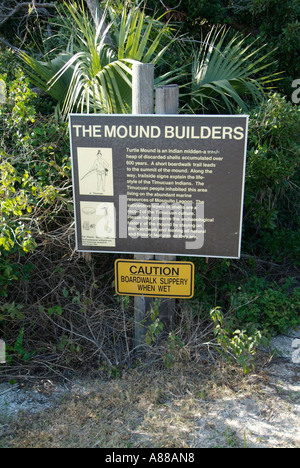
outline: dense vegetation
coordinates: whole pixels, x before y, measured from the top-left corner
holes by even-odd
[[[291,83],[300,76],[299,54],[300,40],[300,6],[298,0],[288,0],[283,3],[276,0],[213,0],[208,1],[202,0],[170,0],[166,2],[151,0],[147,0],[147,5],[150,10],[158,10],[159,14],[166,14],[179,22],[183,33],[187,33],[197,40],[201,40],[201,34],[203,30],[209,29],[211,25],[224,24],[236,31],[241,31],[244,35],[257,38],[259,45],[266,44],[270,50],[275,49],[274,56],[277,62],[274,69],[284,72],[281,82],[277,84],[279,90],[290,99],[292,91]]]
[[[146,12],[151,13],[149,17],[131,1],[128,9],[120,2],[111,2],[99,28],[95,26],[87,8],[71,3],[59,5],[59,14],[26,14],[21,47],[16,32],[20,17],[10,19],[11,28],[0,31],[10,45],[0,49],[0,337],[7,343],[8,363],[0,369],[12,377],[21,372],[54,371],[59,372],[80,367],[108,368],[111,373],[117,373],[121,365],[132,365],[133,312],[131,299],[116,297],[113,286],[115,255],[93,255],[89,261],[74,251],[74,227],[68,126],[64,119],[72,108],[100,112],[131,112],[131,60],[155,62],[157,84],[176,82],[181,85],[180,112],[248,112],[250,116],[244,215],[242,256],[241,260],[191,259],[196,265],[196,294],[192,301],[178,304],[176,328],[163,343],[159,341],[161,329],[155,303],[152,311],[145,346],[149,354],[169,365],[185,356],[196,359],[204,352],[208,330],[210,343],[240,363],[247,372],[261,339],[300,325],[299,248],[300,243],[299,204],[299,107],[291,101],[291,82],[300,77],[299,64],[293,58],[297,54],[299,27],[296,2],[290,1],[280,5],[282,21],[279,25],[278,2],[268,1],[230,2],[220,0],[209,2],[180,2],[178,21],[170,24],[154,18],[153,2],[148,0]],[[216,24],[243,24],[239,34]],[[105,22],[111,20],[107,42],[102,41]],[[255,40],[245,34],[255,27]],[[286,66],[290,72],[282,74],[282,81],[276,81]],[[279,36],[279,48],[273,52],[273,46]]]

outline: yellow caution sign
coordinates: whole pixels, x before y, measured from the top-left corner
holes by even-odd
[[[147,261],[115,260],[115,286],[117,294],[122,295],[135,296],[162,297],[189,299],[193,297],[194,293],[194,264],[189,262],[179,262]]]

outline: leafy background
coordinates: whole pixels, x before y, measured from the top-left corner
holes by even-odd
[[[250,116],[243,232],[242,256],[240,260],[193,259],[196,269],[196,294],[192,301],[177,303],[175,329],[166,337],[159,319],[159,307],[154,303],[147,324],[143,360],[157,361],[168,367],[187,356],[192,360],[207,359],[213,349],[222,352],[223,358],[237,362],[246,373],[252,369],[257,350],[263,340],[300,325],[299,249],[299,107],[291,102],[291,82],[300,76],[298,55],[299,39],[299,6],[293,0],[283,4],[270,0],[196,2],[174,2],[175,11],[165,8],[164,4],[147,0],[145,10],[133,2],[109,2],[100,22],[95,24],[85,3],[57,2],[57,12],[19,11],[1,26],[0,79],[1,86],[0,123],[0,336],[7,344],[7,365],[0,369],[13,380],[22,375],[48,374],[65,375],[80,370],[102,370],[116,377],[123,367],[136,365],[133,350],[133,306],[131,298],[118,298],[114,292],[114,255],[94,255],[88,259],[74,251],[74,225],[69,140],[66,116],[71,109],[95,112],[131,112],[131,68],[134,60],[154,62],[156,71],[155,86],[175,82],[180,85],[180,112],[248,112]],[[16,3],[2,2],[2,6],[11,9]]]

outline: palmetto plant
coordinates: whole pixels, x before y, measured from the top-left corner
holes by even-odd
[[[38,60],[21,51],[20,56],[25,65],[32,82],[57,100],[64,118],[72,111],[106,113],[131,113],[131,102],[132,64],[137,61],[156,64],[162,60],[164,54],[172,42],[168,25],[148,17],[138,6],[129,8],[125,5],[120,12],[115,10],[109,2],[97,26],[92,22],[82,3],[81,7],[71,3],[66,5],[68,16],[73,25],[69,27],[70,37],[66,50],[60,51],[53,60]],[[169,75],[167,73],[164,78],[166,83]],[[169,41],[163,40],[167,34]]]
[[[232,113],[237,106],[247,112],[248,108],[246,99],[250,97],[252,102],[261,101],[270,82],[277,79],[274,74],[265,76],[262,72],[272,64],[267,59],[272,52],[262,53],[264,46],[257,48],[254,40],[249,42],[246,37],[236,34],[228,40],[229,29],[222,28],[212,28],[205,39],[200,43],[200,47],[193,54],[190,101],[190,106],[194,112],[206,110],[206,104],[211,104],[216,110],[225,109]]]
[[[218,112],[228,111],[232,113],[238,106],[244,111],[248,111],[247,102],[248,97],[253,101],[261,100],[270,80],[274,81],[274,76],[264,76],[263,71],[271,64],[267,61],[268,56],[239,34],[230,39],[225,28],[213,28],[203,41],[190,43],[173,35],[169,25],[146,15],[137,3],[107,0],[106,7],[101,16],[100,20],[95,23],[85,10],[83,0],[80,7],[73,2],[66,4],[67,12],[61,19],[66,22],[69,33],[68,46],[58,52],[54,59],[38,60],[21,51],[20,56],[33,83],[56,99],[62,114],[65,119],[69,112],[120,113],[131,113],[132,87],[132,66],[135,61],[154,64],[159,70],[167,57],[174,59],[172,63],[165,63],[164,72],[156,78],[156,85],[167,84],[171,81],[180,84],[184,111],[197,113],[205,111],[212,106]],[[174,53],[169,53],[173,44],[177,48]]]

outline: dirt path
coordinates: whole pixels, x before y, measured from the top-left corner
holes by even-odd
[[[47,447],[51,448],[62,447],[159,448],[213,448],[217,447],[276,448],[300,448],[300,364],[293,362],[291,358],[293,350],[285,337],[280,337],[281,345],[285,341],[286,356],[273,361],[266,367],[244,378],[236,368],[215,366],[207,363],[176,365],[170,370],[159,368],[147,371],[131,370],[116,380],[87,380],[75,382],[67,387],[46,380],[31,388],[11,387],[5,383],[0,384],[0,447]],[[279,338],[275,344],[280,345]]]

